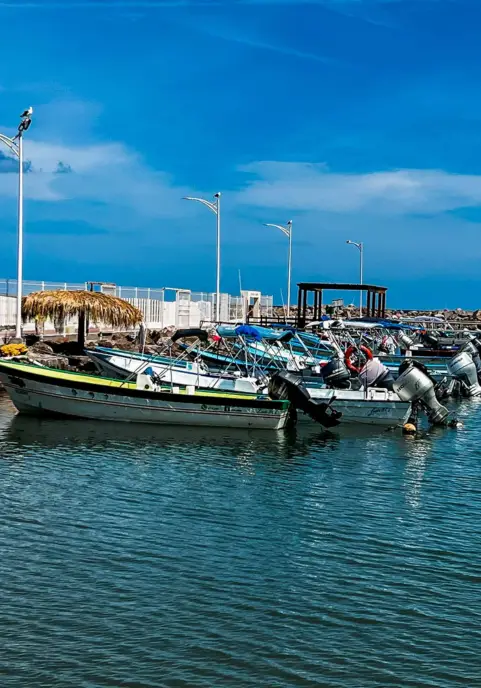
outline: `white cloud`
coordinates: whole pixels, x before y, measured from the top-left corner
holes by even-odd
[[[406,169],[359,174],[344,174],[331,172],[322,164],[279,162],[256,162],[240,169],[254,177],[237,193],[237,203],[268,208],[283,208],[293,210],[322,211],[341,213],[354,213],[360,211],[379,214],[439,213],[463,207],[473,207],[481,204],[481,176],[454,174],[439,170]]]
[[[109,143],[87,146],[61,145],[25,137],[25,159],[31,161],[32,171],[25,175],[25,195],[28,199],[54,203],[59,206],[72,201],[83,201],[127,211],[136,215],[155,219],[181,216],[189,212],[182,201],[182,196],[191,193],[190,189],[174,185],[167,174],[149,168],[139,155],[120,143]],[[15,168],[9,173],[0,174],[0,196],[14,197],[17,193],[17,174]],[[59,162],[71,169],[72,173],[58,173]],[[69,219],[88,219],[83,217]]]

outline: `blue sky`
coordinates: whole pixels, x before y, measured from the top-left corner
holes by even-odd
[[[36,111],[24,144],[32,169],[26,176],[25,278],[35,280],[104,280],[126,285],[187,287],[197,291],[215,289],[215,217],[204,207],[181,200],[182,196],[222,194],[222,289],[237,293],[239,268],[244,288],[260,289],[279,298],[286,281],[287,240],[280,232],[262,227],[263,222],[283,223],[293,219],[293,280],[355,281],[358,276],[358,252],[344,242],[349,239],[365,242],[365,281],[389,286],[388,306],[431,307],[481,307],[481,41],[481,3],[476,0],[218,0],[56,1],[0,0],[0,132],[13,134],[21,111],[32,104]],[[0,217],[2,236],[0,276],[14,277],[16,249],[16,173],[4,150],[0,154]]]

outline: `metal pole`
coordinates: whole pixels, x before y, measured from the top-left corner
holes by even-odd
[[[221,228],[220,207],[220,192],[215,195],[217,200],[216,205],[216,228],[217,232],[216,259],[216,321],[220,323],[220,262],[221,258],[220,253]]]
[[[216,319],[218,323],[220,320],[220,286],[221,258],[220,253],[221,229],[220,206],[220,201],[221,193],[217,192],[214,196],[216,202],[207,201],[206,199],[194,197],[184,197],[184,200],[196,201],[206,206],[213,212],[216,214],[216,228],[217,232],[216,243]]]
[[[23,270],[23,141],[22,132],[19,132],[18,141],[19,174],[18,193],[18,234],[17,238],[18,242],[17,249],[17,292],[16,315],[16,338],[21,340],[22,334],[22,292]]]
[[[362,286],[363,282],[363,244],[362,241],[359,245],[360,253],[360,283]],[[363,294],[363,290],[360,290],[360,315],[362,318],[362,312]]]
[[[287,317],[290,318],[290,312],[291,290],[291,277],[292,255],[292,221],[288,222],[289,230],[289,242],[288,265],[288,279],[287,302]]]
[[[287,226],[269,223],[264,223],[264,226],[277,228],[284,234],[288,237],[289,242],[288,253],[288,274],[287,297],[287,317],[290,317],[291,284],[291,277],[292,255],[292,220],[287,221]]]

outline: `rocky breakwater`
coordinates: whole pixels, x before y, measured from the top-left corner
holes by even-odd
[[[403,319],[429,317],[434,317],[451,324],[457,324],[470,323],[476,325],[481,322],[481,309],[471,310],[467,310],[460,308],[448,310],[421,310],[405,309],[401,310],[397,309],[386,309],[386,318]]]
[[[7,358],[27,362],[33,362],[45,366],[61,370],[69,370],[76,371],[93,372],[95,368],[88,358],[80,351],[76,342],[69,342],[61,338],[47,342],[36,339],[33,343],[30,341],[28,346],[21,344],[9,344],[0,348],[0,354],[3,358]]]
[[[455,325],[472,324],[475,326],[479,323],[481,327],[481,309],[469,310],[459,308],[448,310],[427,310],[405,309],[386,309],[386,318],[395,320],[423,317],[430,318],[435,317],[446,322]],[[322,308],[322,315],[328,314],[332,319],[354,319],[359,317],[359,306],[347,305],[341,307],[331,308],[328,306]],[[282,307],[276,306],[273,309],[273,319],[283,319],[286,313]],[[314,313],[313,307],[309,306],[306,311],[307,318],[312,320]],[[291,306],[291,318],[297,316],[297,306]],[[367,316],[367,309],[363,308],[363,316]]]

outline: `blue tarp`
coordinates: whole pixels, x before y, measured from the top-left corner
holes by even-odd
[[[263,340],[278,341],[288,341],[292,338],[294,333],[291,331],[283,331],[279,332],[269,328],[260,327],[248,325],[239,325],[235,327],[231,326],[219,326],[217,329],[217,333],[220,337],[229,338],[242,336],[259,342]]]

